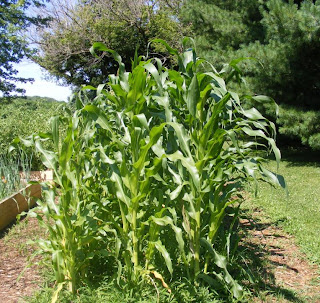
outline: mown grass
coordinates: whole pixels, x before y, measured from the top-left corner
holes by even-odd
[[[304,152],[300,153],[290,152],[284,152],[283,158],[279,170],[279,174],[283,175],[287,183],[288,196],[284,190],[271,187],[267,184],[260,184],[258,196],[247,200],[243,206],[252,209],[258,207],[263,209],[273,222],[295,237],[297,243],[306,254],[310,261],[320,264],[320,239],[319,235],[320,229],[320,157],[316,153]],[[269,168],[276,172],[276,161],[270,161]]]

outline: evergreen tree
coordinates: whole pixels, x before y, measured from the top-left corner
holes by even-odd
[[[195,34],[198,50],[202,56],[208,58],[218,67],[236,58],[247,57],[255,58],[257,60],[246,60],[242,62],[242,69],[247,85],[243,87],[244,93],[266,94],[274,98],[281,106],[280,117],[278,121],[280,133],[294,140],[300,140],[303,144],[308,145],[315,149],[320,149],[320,119],[317,113],[320,109],[320,58],[319,54],[320,44],[320,0],[295,1],[273,0],[268,1],[242,0],[237,1],[227,0],[200,1],[187,0],[184,8],[181,13],[183,21],[187,24],[191,24],[191,33]],[[299,112],[300,116],[307,116],[315,123],[315,127],[305,128],[297,115],[296,127],[292,128],[292,112]],[[267,109],[267,114],[271,114]]]
[[[187,0],[181,11],[181,19],[184,23],[191,25],[190,35],[195,37],[197,47],[202,56],[212,61],[218,67],[220,67],[234,56],[234,52],[244,45],[247,45],[253,41],[263,41],[264,36],[262,24],[260,22],[262,18],[259,2],[254,0],[241,0],[237,1],[229,0],[202,0],[198,1],[192,0]]]

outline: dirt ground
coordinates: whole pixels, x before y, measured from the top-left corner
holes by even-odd
[[[260,210],[256,210],[249,218],[241,220],[241,225],[247,233],[243,244],[251,248],[255,255],[254,257],[263,268],[257,269],[262,276],[262,282],[259,286],[259,292],[264,289],[265,295],[261,298],[256,300],[256,302],[305,302],[320,303],[320,270],[318,266],[309,262],[306,257],[295,243],[294,237],[288,234],[281,229],[261,219],[266,217]]]
[[[35,218],[24,220],[15,226],[13,224],[0,233],[0,303],[10,303],[23,302],[23,296],[32,295],[33,292],[38,289],[41,282],[41,277],[39,273],[39,268],[36,264],[39,260],[39,256],[31,261],[32,266],[26,268],[26,266],[29,262],[27,258],[34,253],[34,249],[31,245],[27,245],[26,241],[33,238],[40,233],[38,224]],[[17,280],[20,275],[24,270],[24,273],[19,280]]]
[[[253,215],[241,219],[241,224],[246,234],[241,244],[247,251],[250,250],[252,254],[251,263],[252,269],[261,276],[260,283],[255,287],[258,289],[256,299],[251,302],[305,302],[320,303],[320,287],[319,268],[315,265],[310,264],[294,242],[294,238],[286,233],[281,229],[260,220],[263,215],[258,209]],[[36,219],[24,219],[20,224],[11,226],[0,233],[0,303],[12,303],[23,302],[23,297],[32,295],[32,293],[38,289],[42,280],[37,262],[39,258],[34,260],[31,267],[27,268],[18,282],[17,279],[24,269],[28,261],[28,257],[34,253],[34,247],[26,244],[27,239],[35,239],[39,234],[43,234],[37,223]]]

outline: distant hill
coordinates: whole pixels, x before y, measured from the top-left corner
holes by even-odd
[[[34,96],[27,96],[26,99],[28,100],[35,101],[39,101],[54,102],[63,102],[65,101],[60,101],[53,98],[48,97]],[[17,98],[20,99],[25,99],[23,98]]]

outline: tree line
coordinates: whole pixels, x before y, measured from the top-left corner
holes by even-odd
[[[104,54],[97,58],[90,55],[89,48],[95,42],[102,42],[119,53],[128,67],[136,50],[142,55],[151,54],[160,58],[164,64],[174,68],[177,63],[163,47],[149,42],[155,38],[164,39],[175,48],[180,48],[183,36],[189,36],[194,38],[198,54],[213,64],[219,72],[225,72],[230,65],[224,65],[238,58],[243,58],[236,67],[243,77],[240,90],[244,94],[265,94],[276,100],[280,107],[279,117],[269,105],[253,104],[277,123],[282,143],[288,144],[302,144],[316,150],[320,150],[320,1],[248,0],[233,1],[229,0],[140,0],[136,1],[122,0],[84,0],[72,1],[52,0],[48,2],[31,0],[27,1],[6,0],[1,2],[0,27],[0,76],[1,80],[0,91],[9,95],[15,88],[11,80],[15,80],[11,62],[17,62],[26,55],[43,67],[53,77],[76,88],[84,84],[96,85],[106,82],[108,75],[116,71],[117,65],[112,58]],[[36,14],[31,17],[27,13],[32,6],[37,7]],[[29,37],[24,37],[18,33],[29,27]],[[37,47],[30,47],[30,42]]]

